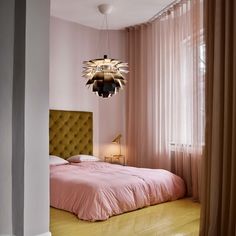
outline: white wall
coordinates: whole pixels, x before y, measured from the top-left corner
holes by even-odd
[[[85,87],[86,79],[81,77],[82,71],[82,62],[86,60],[103,57],[103,54],[107,54],[106,47],[103,43],[99,43],[99,39],[104,41],[104,36],[101,36],[99,30],[62,20],[51,16],[50,39],[50,107],[52,109],[72,110],[87,111],[93,111],[94,121],[94,154],[102,157],[106,154],[110,154],[112,146],[111,141],[118,132],[122,132],[124,135],[124,93],[123,91],[119,94],[111,98],[106,99],[98,97]],[[125,61],[125,31],[110,31],[111,55],[114,58],[122,59]]]
[[[49,32],[50,0],[27,0],[26,9],[26,50],[25,91],[25,154],[24,177],[24,236],[30,236],[48,233],[49,227],[49,161],[48,157],[49,147],[48,126],[49,118],[49,86],[48,82],[49,78]]]

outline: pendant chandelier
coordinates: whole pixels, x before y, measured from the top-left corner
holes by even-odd
[[[128,63],[121,62],[120,60],[115,59],[111,59],[105,54],[104,57],[99,59],[94,59],[87,61],[83,62],[84,66],[84,70],[82,76],[88,80],[86,84],[95,94],[104,98],[110,97],[119,92],[120,88],[122,90],[126,83],[126,80],[124,76],[128,73]],[[109,33],[108,29],[107,16],[112,10],[112,6],[107,4],[103,4],[98,6],[100,13],[104,15],[106,22],[107,42],[109,48]]]

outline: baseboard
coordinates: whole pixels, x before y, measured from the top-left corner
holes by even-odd
[[[0,236],[14,236],[16,235],[8,234],[0,234]]]
[[[51,233],[52,232],[48,232],[41,234],[35,236],[52,236]]]
[[[0,234],[0,236],[13,236],[15,235],[5,234]]]
[[[36,236],[52,236],[51,233],[52,232],[46,232],[46,233],[35,235]],[[0,234],[0,236],[13,236],[15,235],[5,234]]]
[[[0,236],[14,236],[16,235],[8,234],[0,234]]]

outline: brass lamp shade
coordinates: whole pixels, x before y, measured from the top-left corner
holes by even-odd
[[[103,59],[96,59],[88,61],[83,62],[84,66],[84,70],[82,76],[88,80],[86,84],[87,86],[92,88],[92,90],[95,94],[104,98],[110,97],[117,93],[120,89],[124,89],[123,88],[126,83],[126,81],[124,77],[124,74],[128,73],[128,64],[115,59],[108,59],[106,54]]]
[[[118,136],[113,139],[112,143],[115,143],[120,144],[120,142],[122,135],[120,133]]]
[[[112,143],[119,144],[119,156],[121,156],[121,139],[122,135],[120,134],[114,138],[112,142]]]
[[[86,85],[91,88],[94,93],[99,96],[105,98],[110,97],[119,92],[119,90],[123,88],[126,82],[124,75],[128,73],[128,64],[115,59],[109,59],[106,54],[103,58],[99,59],[95,59],[83,62],[84,66],[84,70],[82,76],[88,79]],[[107,15],[111,13],[113,6],[109,4],[99,4],[98,7],[99,12],[104,15],[106,24],[107,46],[108,52],[109,54],[110,50],[108,23]]]

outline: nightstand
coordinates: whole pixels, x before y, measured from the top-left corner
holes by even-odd
[[[110,156],[105,156],[104,159],[105,162],[108,162],[114,164],[118,164],[123,165],[127,164],[125,162],[125,156],[123,155],[114,155]]]

